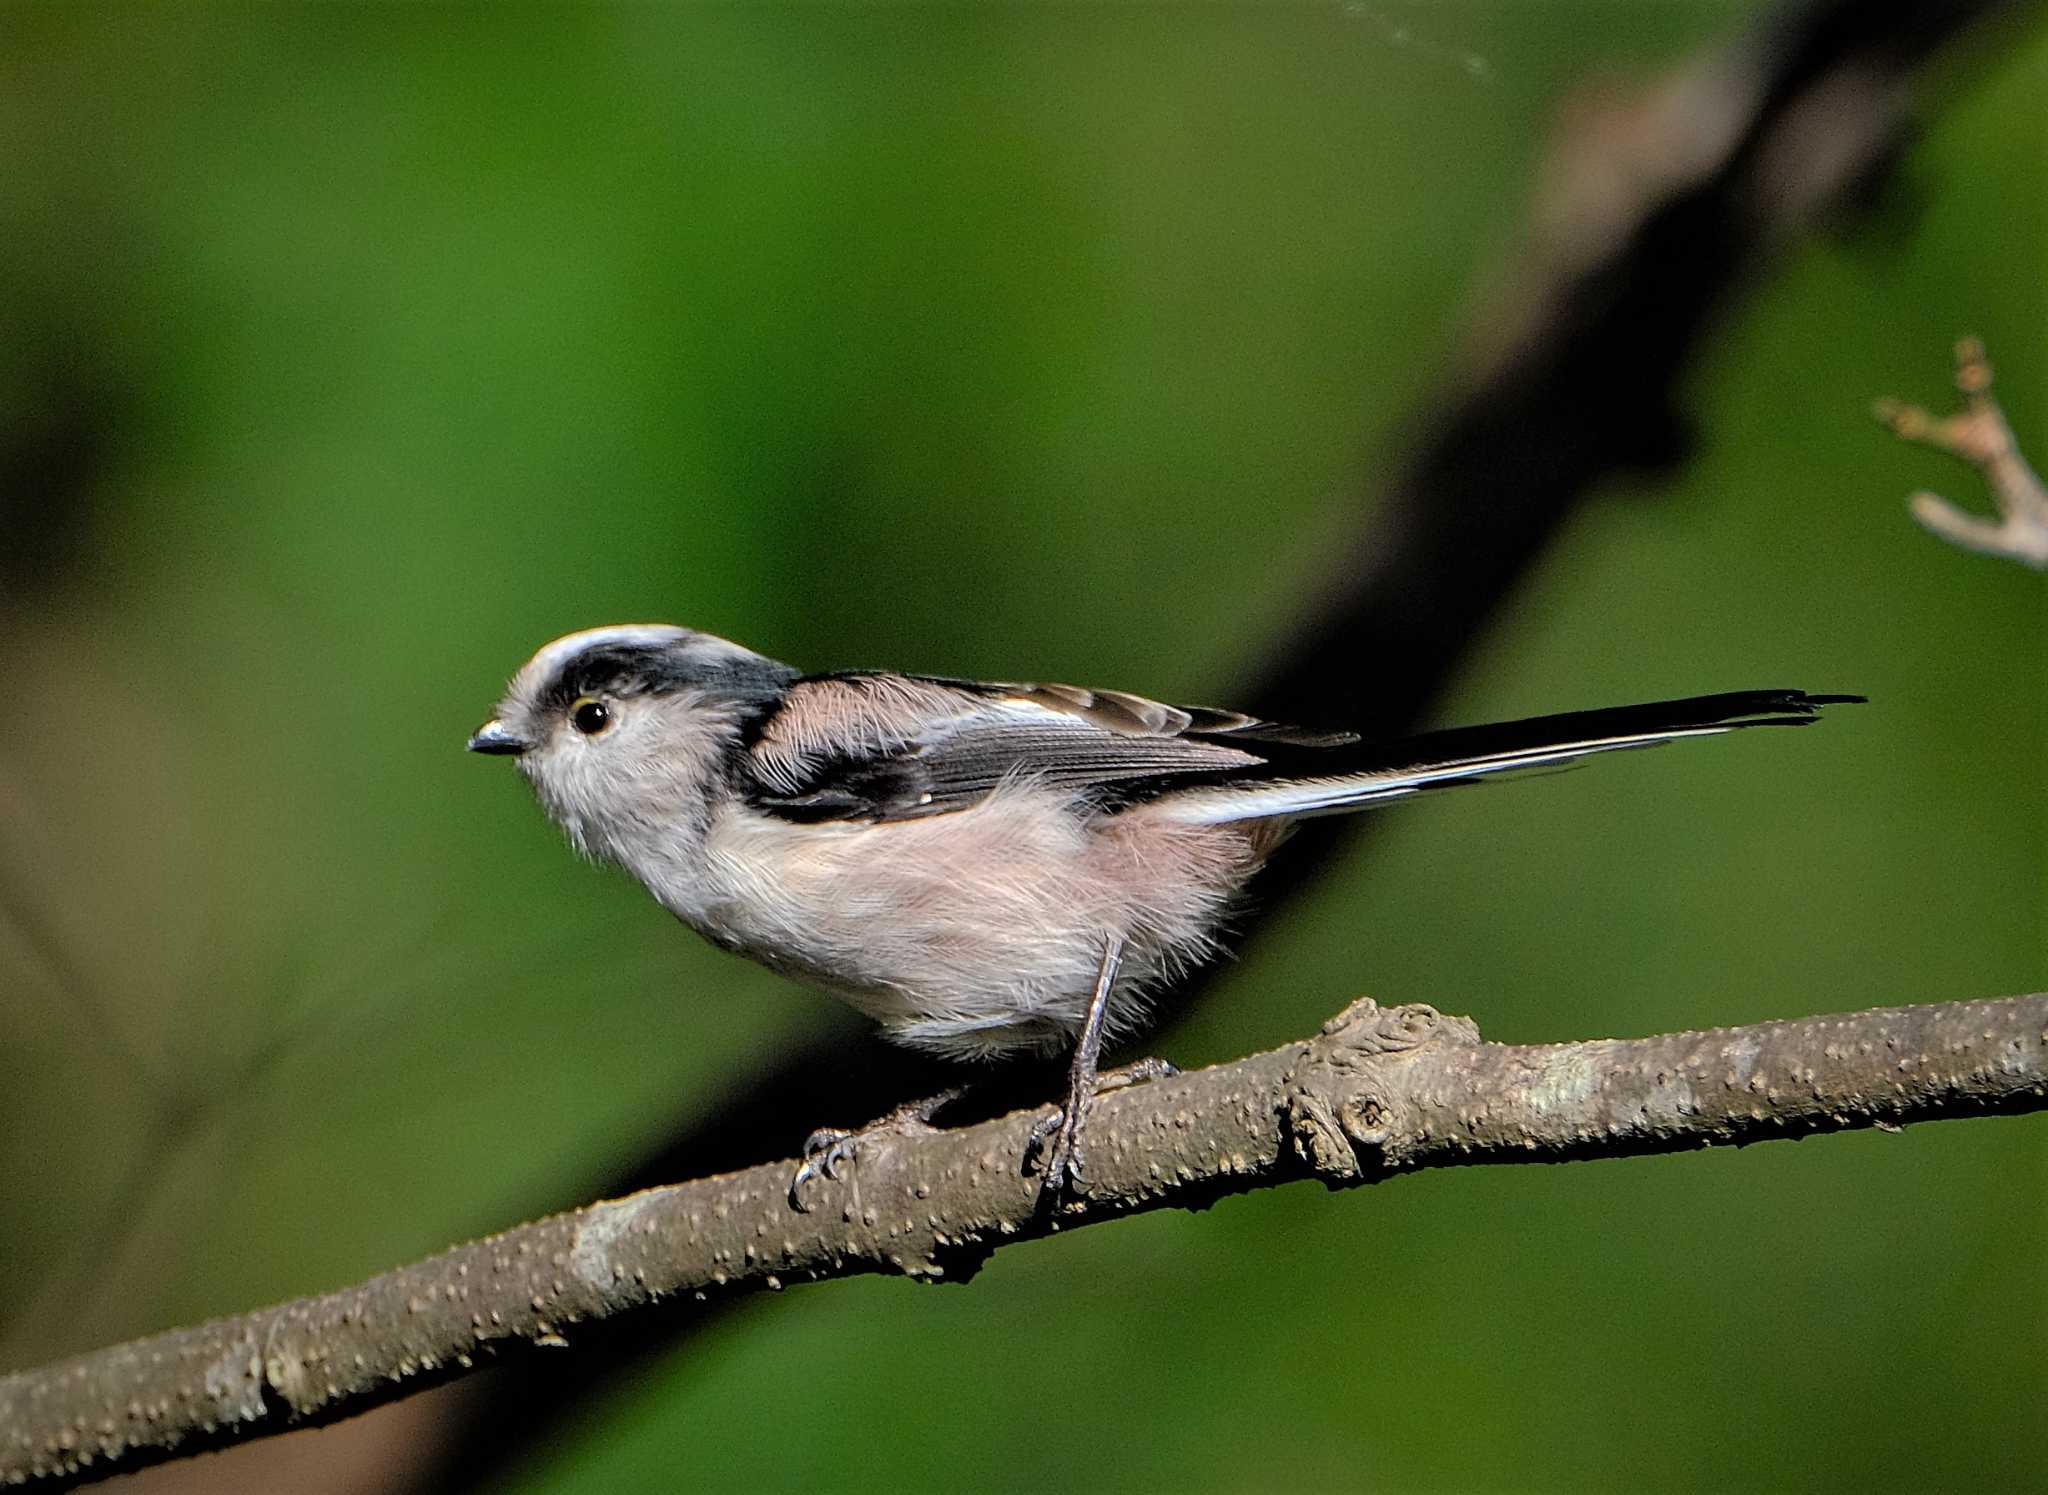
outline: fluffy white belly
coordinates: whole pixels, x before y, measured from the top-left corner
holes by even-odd
[[[955,1057],[987,1057],[1014,1050],[1062,1048],[1080,1028],[1109,936],[1125,937],[1124,965],[1106,1020],[1112,1035],[1139,1019],[1147,989],[1211,954],[1217,922],[1258,860],[1257,838],[1236,826],[1174,826],[1133,811],[1104,817],[1043,786],[1021,781],[962,811],[880,824],[800,824],[737,809],[712,822],[704,844],[707,897],[695,907],[673,910],[707,937],[846,999],[906,1044]]]

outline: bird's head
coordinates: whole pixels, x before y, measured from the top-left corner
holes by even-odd
[[[629,851],[666,830],[680,830],[676,817],[695,820],[728,755],[742,749],[746,724],[774,706],[797,671],[716,636],[672,625],[624,623],[575,632],[546,644],[515,674],[493,716],[474,732],[466,745],[473,752],[514,757],[547,811],[583,853],[608,860],[630,860]]]

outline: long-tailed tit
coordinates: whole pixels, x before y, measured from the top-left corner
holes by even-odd
[[[1351,811],[1507,772],[1560,765],[1586,755],[1757,726],[1810,724],[1822,705],[1860,699],[1769,689],[1580,712],[1379,742],[1109,691],[860,671],[808,675],[712,635],[665,625],[620,625],[575,633],[544,646],[517,674],[493,717],[468,740],[471,751],[514,756],[547,812],[582,854],[626,868],[667,909],[710,941],[848,1000],[901,1043],[959,1060],[1072,1048],[1069,1090],[1043,1169],[1051,1191],[1079,1175],[1078,1134],[1102,1045],[1141,1023],[1148,993],[1212,956],[1232,901],[1299,818]],[[824,1172],[846,1156],[845,1134],[832,1134]]]

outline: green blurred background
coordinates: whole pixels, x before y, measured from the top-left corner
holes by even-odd
[[[577,863],[505,768],[459,751],[513,666],[551,635],[623,618],[684,620],[800,663],[1076,680],[1224,704],[1445,373],[1478,284],[1513,250],[1540,145],[1575,89],[1645,77],[1745,20],[1727,5],[1474,3],[1416,6],[1,11],[0,451],[44,454],[8,491],[0,577],[0,1369],[346,1282],[580,1196],[783,1047],[842,1018],[823,1000],[700,945],[622,879]],[[2037,1487],[2048,1390],[2048,1122],[2029,1117],[1627,1163],[1432,1174],[1338,1197],[1298,1186],[1003,1251],[967,1290],[853,1280],[752,1303],[639,1376],[527,1466],[514,1488],[1887,1489]],[[2043,578],[1939,545],[1903,515],[1912,486],[1982,502],[1972,475],[1885,437],[1866,413],[1878,393],[1945,405],[1952,336],[1984,333],[2015,425],[2048,449],[2048,32],[2009,27],[1940,75],[1900,186],[1858,228],[1794,249],[1715,332],[1688,393],[1701,443],[1677,481],[1602,495],[1514,601],[1441,715],[1458,722],[1761,684],[1866,692],[1874,703],[1809,732],[1695,745],[1405,809],[1272,929],[1166,1048],[1185,1067],[1299,1036],[1357,992],[1471,1013],[1498,1040],[1626,1034],[2040,987],[2048,888]],[[211,1488],[374,1487],[434,1435],[422,1411],[288,1440],[274,1450],[189,1466]]]

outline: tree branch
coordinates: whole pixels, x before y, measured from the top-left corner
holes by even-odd
[[[560,1348],[605,1322],[797,1283],[871,1273],[964,1281],[1001,1245],[1163,1207],[1202,1207],[1223,1196],[1312,1176],[1340,1189],[1423,1168],[1632,1156],[1946,1118],[2048,1109],[2048,994],[1906,1007],[1702,1032],[1529,1047],[1483,1043],[1470,1019],[1357,1000],[1312,1038],[1221,1066],[1107,1094],[1091,1108],[1090,1176],[1084,1198],[1052,1214],[1018,1164],[1034,1115],[1024,1111],[973,1127],[894,1138],[863,1152],[822,1209],[797,1215],[787,1201],[792,1162],[647,1190],[519,1227],[345,1289],[141,1340],[0,1380],[0,1481],[78,1483],[205,1449],[347,1416],[464,1372],[485,1357]]]

